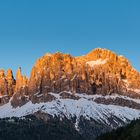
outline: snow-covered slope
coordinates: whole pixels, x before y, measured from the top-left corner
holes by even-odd
[[[58,119],[61,121],[65,121],[66,123],[68,119],[70,123],[76,131],[87,139],[91,140],[95,140],[97,136],[101,135],[100,134],[108,132],[119,127],[123,126],[127,124],[132,120],[140,117],[140,110],[138,109],[134,109],[135,107],[135,102],[138,107],[140,104],[140,100],[138,99],[133,99],[129,97],[116,95],[115,94],[110,96],[94,95],[80,94],[76,93],[74,96],[78,98],[70,98],[73,97],[71,92],[67,92],[66,94],[72,95],[70,96],[62,96],[62,94],[51,93],[47,93],[49,94],[55,98],[49,102],[42,102],[34,104],[30,101],[20,107],[13,108],[11,104],[12,99],[11,98],[10,102],[2,106],[0,106],[0,119],[5,118],[18,117],[22,119],[23,119],[27,118],[23,116],[34,115],[38,119],[43,118],[45,122],[49,117],[49,119],[54,120]],[[115,103],[114,105],[110,103],[108,105],[95,102],[98,98],[103,99],[110,100],[123,99],[119,101],[117,105]],[[123,100],[129,104],[134,104],[133,108],[130,107],[132,106],[123,105],[125,104],[119,102]],[[45,119],[44,117],[45,114]]]
[[[49,114],[53,116],[57,116],[61,118],[66,117],[69,119],[76,117],[77,119],[76,126],[78,122],[78,119],[82,116],[87,120],[93,119],[99,122],[104,123],[108,125],[111,125],[110,118],[117,118],[120,120],[118,121],[115,119],[111,120],[114,122],[119,126],[121,126],[121,123],[119,122],[127,122],[136,118],[139,118],[140,116],[140,110],[133,109],[131,108],[113,105],[108,105],[98,104],[92,100],[90,99],[97,98],[97,96],[95,95],[89,96],[85,96],[80,94],[76,94],[82,97],[78,100],[70,99],[61,99],[61,98],[58,94],[50,93],[51,94],[56,97],[56,99],[50,102],[35,104],[34,105],[31,101],[21,107],[13,108],[10,103],[4,105],[0,107],[0,118],[11,117],[20,117],[35,113],[35,112],[40,111]],[[139,100],[136,100],[136,102],[140,102]],[[115,96],[113,97],[112,95],[112,98],[115,98]]]

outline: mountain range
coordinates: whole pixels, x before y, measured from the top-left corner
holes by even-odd
[[[69,128],[73,134],[77,133],[77,135],[84,139],[92,140],[96,139],[97,136],[126,125],[136,118],[140,118],[140,73],[131,66],[130,62],[126,58],[106,49],[97,48],[87,54],[82,56],[74,57],[69,54],[63,54],[59,52],[52,54],[48,53],[36,61],[36,62],[32,69],[29,79],[25,76],[22,75],[21,68],[19,67],[16,74],[16,78],[14,78],[11,68],[6,71],[0,69],[0,118],[2,119],[16,117],[21,120],[25,117],[30,116],[34,116],[38,120],[42,120],[45,124],[48,122],[57,120],[68,123]],[[58,138],[56,134],[54,139]]]

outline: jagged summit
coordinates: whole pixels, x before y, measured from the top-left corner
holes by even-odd
[[[109,50],[104,48],[105,49],[99,48],[95,48],[97,49],[94,49],[87,54],[86,57],[95,57],[99,59],[100,58],[107,57],[111,54],[115,54],[115,53]]]
[[[90,52],[86,55],[79,57],[74,57],[68,54],[63,54],[59,52],[56,53],[51,55],[51,57],[44,56],[38,60],[33,68],[29,82],[29,88],[31,87],[31,92],[35,92],[39,90],[37,88],[33,88],[33,85],[39,85],[36,87],[40,86],[40,83],[44,85],[47,84],[47,88],[42,87],[43,90],[55,92],[60,92],[64,90],[68,91],[77,92],[84,92],[92,94],[94,92],[90,89],[93,89],[92,85],[94,84],[95,86],[95,92],[94,94],[98,93],[110,94],[114,92],[121,93],[121,95],[124,91],[126,93],[128,89],[139,89],[140,87],[140,76],[138,72],[134,70],[127,59],[123,57],[117,56],[117,54],[106,49],[100,49],[97,48]],[[107,91],[105,90],[108,86],[108,83],[110,83],[109,86],[112,86]]]
[[[12,96],[14,93],[14,99],[19,99],[24,98],[25,103],[27,100],[26,94],[27,95],[33,100],[37,103],[38,98],[35,97],[36,93],[43,94],[40,100],[41,101],[47,100],[48,92],[60,93],[65,91],[73,93],[81,93],[92,94],[110,95],[116,93],[120,95],[126,95],[133,98],[140,97],[140,74],[134,69],[126,58],[122,56],[119,56],[110,50],[98,48],[93,50],[84,56],[74,57],[69,54],[64,54],[60,52],[57,52],[53,54],[47,53],[42,57],[38,59],[33,67],[29,80],[28,81],[27,77],[22,75],[21,69],[19,66],[16,76],[16,81],[14,78],[11,69],[8,70],[6,76],[4,71],[0,69],[0,80],[1,86],[0,91],[1,95],[5,95]],[[51,99],[53,97],[49,97]]]
[[[22,67],[19,67],[16,74],[16,87],[15,92],[19,92],[21,89],[22,88],[26,86],[28,82],[28,81],[27,77],[22,75],[21,68]]]

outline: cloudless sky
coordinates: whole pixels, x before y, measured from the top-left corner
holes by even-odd
[[[121,54],[128,58],[134,67],[140,72],[140,0],[1,0],[0,3],[0,68],[6,69],[10,67],[15,73],[19,65],[22,67],[23,74],[25,73],[29,76],[32,67],[36,60],[43,55],[48,52],[54,53],[55,52],[60,51],[64,53],[69,53],[75,56],[85,54],[97,47],[110,49],[118,54]]]

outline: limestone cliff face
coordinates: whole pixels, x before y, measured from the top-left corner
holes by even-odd
[[[140,97],[140,74],[133,68],[128,60],[124,56],[119,56],[115,53],[105,49],[95,49],[86,55],[78,57],[74,57],[68,54],[63,54],[59,52],[52,54],[47,54],[38,60],[33,67],[29,80],[24,75],[23,77],[20,66],[16,74],[16,81],[14,80],[12,72],[9,68],[5,76],[4,70],[0,70],[0,95],[4,95],[13,96],[13,100],[12,102],[13,106],[21,105],[25,103],[30,100],[33,102],[49,101],[54,99],[48,92],[52,92],[59,93],[65,96],[63,93],[69,92],[76,93],[96,94],[109,95],[116,93],[122,95],[126,95],[130,97]]]
[[[28,80],[26,76],[22,76],[21,68],[19,67],[16,74],[16,84],[14,92],[13,99],[11,102],[11,103],[13,107],[20,106],[21,106],[28,102],[29,99],[27,95],[28,95],[28,87],[27,83],[28,85]]]
[[[95,49],[86,55],[79,57],[73,57],[67,54],[58,53],[52,54],[47,54],[38,60],[34,66],[31,75],[28,86],[30,95],[37,94],[45,94],[49,92],[54,92],[59,93],[65,91],[72,91],[70,92],[75,93],[100,94],[104,95],[116,93],[133,97],[139,96],[135,89],[140,89],[140,74],[135,70],[133,68],[127,59],[122,56],[118,56],[114,53],[108,50],[104,49]]]
[[[8,95],[8,91],[7,86],[8,88],[8,84],[6,80],[5,75],[3,70],[0,70],[0,93],[1,97],[3,95]]]
[[[14,94],[16,82],[13,76],[13,73],[11,69],[8,69],[6,73],[7,87],[7,91],[9,96],[12,96]]]
[[[13,96],[14,101],[16,104],[17,100],[20,102],[22,101],[20,99],[24,97],[22,96],[28,94],[27,83],[28,85],[28,78],[27,80],[26,76],[22,76],[21,72],[21,68],[18,68],[18,70],[16,76],[16,81],[14,78],[13,73],[11,69],[8,69],[7,72],[4,72],[4,70],[0,70],[0,105],[4,105],[3,104],[8,102],[10,98],[11,97]]]
[[[2,105],[8,102],[10,98],[14,93],[15,87],[15,80],[13,76],[13,74],[11,70],[12,69],[8,69],[6,73],[6,76],[4,70],[0,70],[0,105]]]
[[[16,85],[15,92],[19,92],[21,89],[26,87],[28,83],[28,80],[26,76],[22,76],[21,68],[19,67],[16,74]]]
[[[75,58],[74,58],[69,55],[64,55],[60,53],[56,53],[56,54],[49,56],[51,55],[46,55],[37,61],[37,62],[33,68],[29,82],[29,89],[30,93],[43,92],[50,92],[48,91],[56,92],[60,92],[64,90],[68,90],[71,88],[67,85],[69,85],[71,79],[74,74],[74,70],[76,70],[76,62]],[[66,85],[63,85],[64,84]]]
[[[127,82],[128,87],[136,89],[136,88],[140,88],[140,74],[133,68],[128,60],[123,56],[118,56],[114,53],[108,50],[104,49],[95,49],[88,54],[82,57],[80,57],[76,58],[80,61],[84,61],[86,63],[88,61],[95,61],[100,60],[105,61],[107,62],[102,65],[96,65],[96,67],[102,67],[103,71],[104,71],[111,76],[116,77],[123,81]]]
[[[1,96],[5,95],[12,96],[14,94],[15,86],[15,80],[13,76],[13,74],[11,70],[12,69],[8,69],[6,73],[6,76],[4,70],[0,70],[0,94]]]

